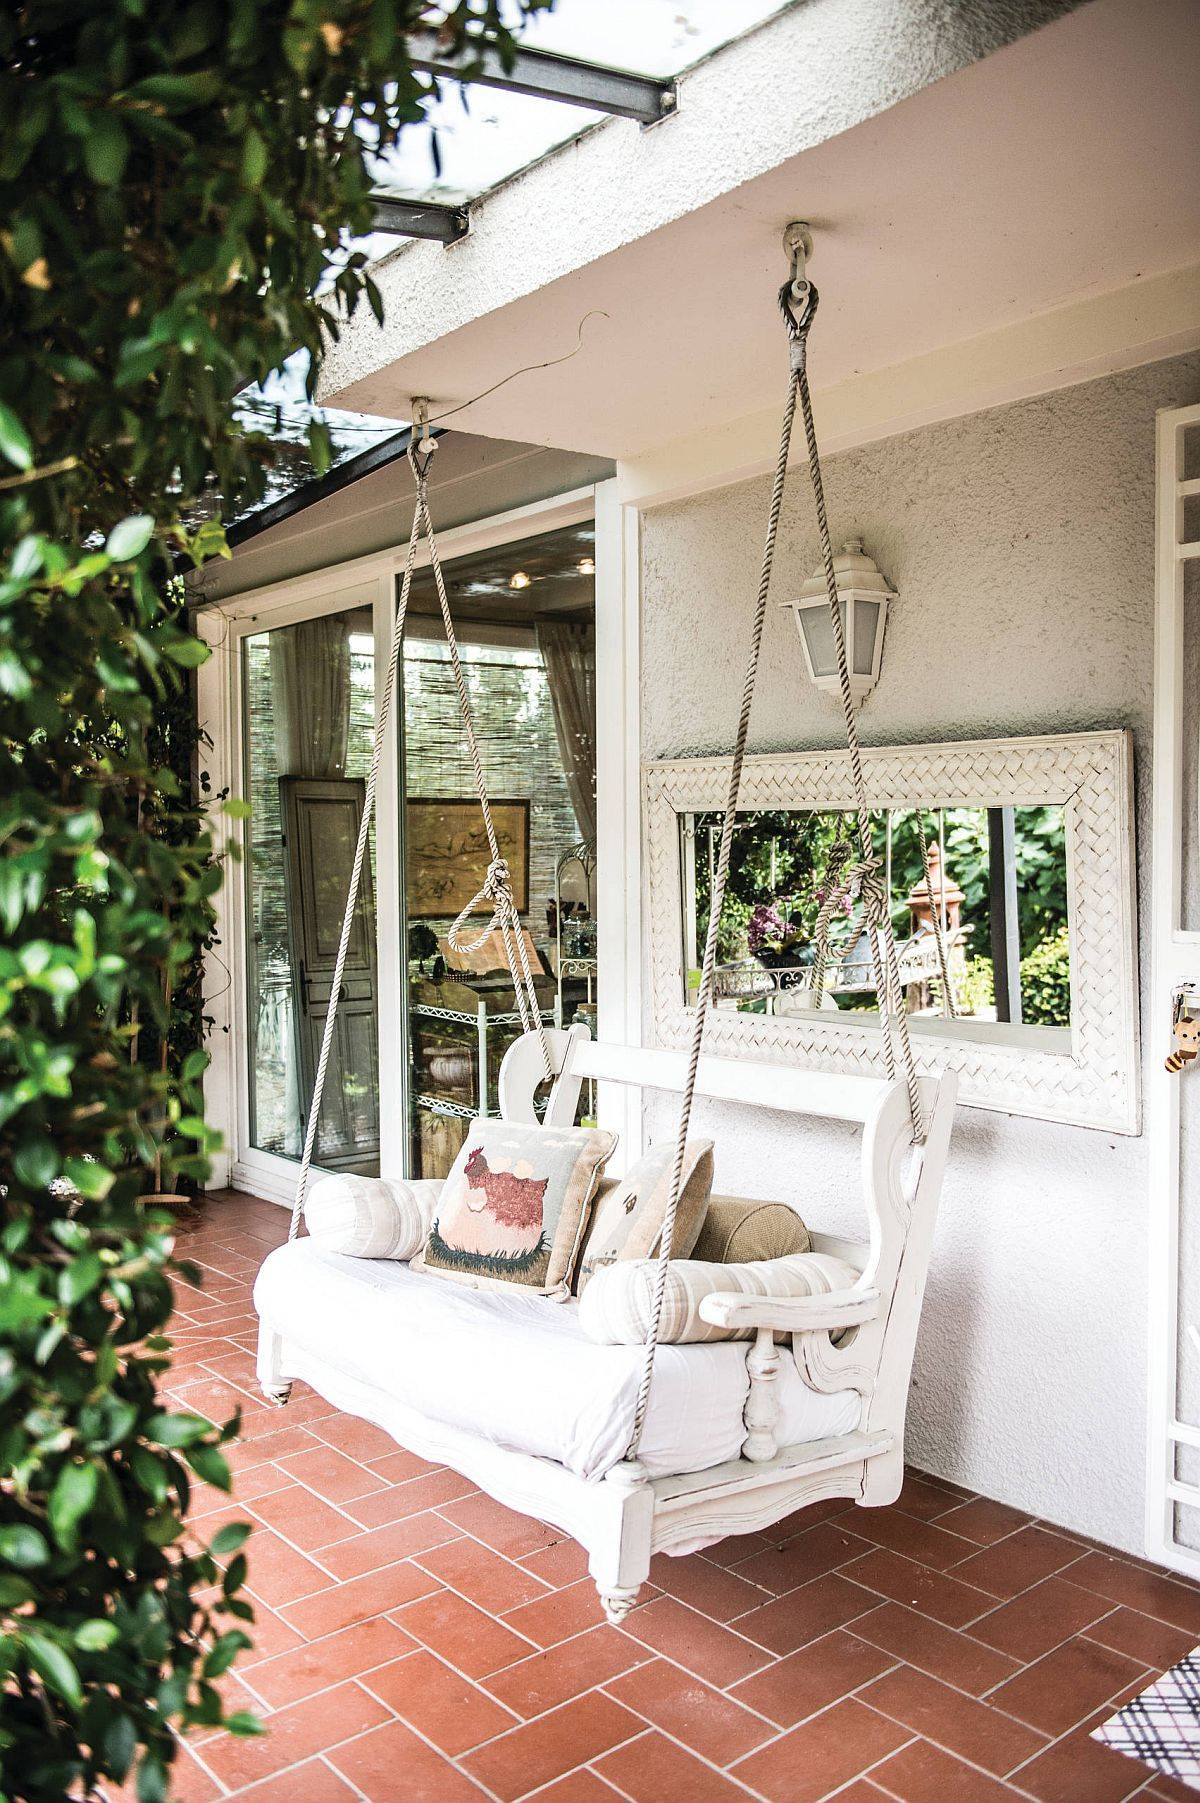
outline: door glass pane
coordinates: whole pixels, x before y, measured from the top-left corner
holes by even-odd
[[[362,809],[374,722],[374,655],[370,606],[361,603],[311,620],[245,638],[246,794],[251,806],[246,877],[248,1068],[251,1146],[288,1157],[300,1157]],[[373,843],[352,930],[317,1140],[316,1163],[327,1168],[377,1175],[379,1143]]]
[[[456,561],[447,567],[447,581],[500,848],[509,865],[543,1019],[548,1024],[584,1019],[594,1031],[596,978],[594,534],[589,524]],[[488,866],[488,849],[433,586],[425,579],[413,585],[404,650],[405,903],[409,981],[410,1169],[415,1176],[441,1176],[448,1170],[475,1114],[497,1112],[496,1077],[504,1051],[520,1031],[513,980],[498,933],[468,955],[450,948],[447,929],[480,888]],[[471,937],[486,927],[489,909],[480,905],[471,920]]]

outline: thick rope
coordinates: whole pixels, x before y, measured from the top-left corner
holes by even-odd
[[[872,959],[884,1033],[885,1058],[890,1077],[895,1071],[892,1011],[897,1009],[915,1143],[923,1139],[919,1091],[902,1006],[891,927],[872,848],[870,816],[856,726],[838,594],[806,374],[807,336],[819,299],[812,283],[787,283],[779,298],[790,338],[790,371],[737,729],[733,747],[717,861],[711,888],[709,920],[691,1035],[670,1186],[655,1272],[632,1430],[625,1458],[636,1460],[648,1406],[682,1181],[683,1165],[706,1020],[713,990],[719,931],[778,531],[797,399],[802,410],[831,611],[857,811],[862,868],[874,876],[870,895],[864,890],[864,911],[881,913],[881,919],[870,922]],[[790,302],[802,299],[802,315],[797,321]]]
[[[483,888],[451,928],[450,943],[475,904],[483,898],[493,901],[493,917],[475,945],[496,926],[501,928],[524,1032],[537,1031],[548,1078],[553,1076],[549,1050],[505,860],[500,857],[469,695],[462,669],[428,502],[427,479],[435,438],[419,449],[415,436],[407,452],[416,485],[416,500],[385,678],[378,706],[362,812],[305,1133],[304,1143],[289,1227],[289,1242],[297,1236],[303,1213],[342,986],[376,800],[378,778],[394,696],[419,539],[423,527],[445,628],[458,700],[491,857]]]

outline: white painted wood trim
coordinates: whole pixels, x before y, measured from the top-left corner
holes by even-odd
[[[697,1093],[710,1098],[847,1121],[864,1122],[876,1113],[889,1089],[886,1079],[810,1071],[775,1064],[702,1057],[697,1071]],[[573,1072],[620,1084],[682,1092],[686,1083],[687,1057],[684,1052],[584,1041],[572,1050]]]
[[[1200,1444],[1200,1425],[1178,1421],[1176,1406],[1179,1332],[1180,1078],[1165,1072],[1172,994],[1177,982],[1200,982],[1200,934],[1183,930],[1182,859],[1184,794],[1184,563],[1179,554],[1184,528],[1184,500],[1195,485],[1181,481],[1184,432],[1200,429],[1200,405],[1159,412],[1157,421],[1155,669],[1151,908],[1152,973],[1149,993],[1147,1102],[1149,1113],[1149,1257],[1146,1551],[1153,1560],[1200,1579],[1200,1554],[1180,1544],[1176,1529],[1175,1465],[1177,1444]]]
[[[598,937],[597,1033],[599,1038],[614,1045],[637,1046],[642,1038],[642,921],[640,564],[639,519],[636,511],[619,503],[615,479],[595,486],[596,551],[597,765],[597,911]],[[643,1147],[641,1098],[604,1083],[598,1091],[598,1122],[619,1137],[614,1173],[637,1161]]]
[[[920,1071],[956,1070],[966,1104],[1130,1134],[1140,1131],[1131,736],[1125,730],[864,749],[865,778],[871,806],[1063,804],[1066,825],[1072,978],[1072,1019],[1069,1049],[1059,1050],[953,1034],[952,1024],[928,1036],[914,1029],[913,1044]],[[647,939],[650,967],[650,1039],[654,1045],[679,1050],[690,1041],[692,1012],[684,1006],[681,933],[682,885],[679,815],[724,806],[728,767],[726,758],[648,762],[643,773],[649,889]],[[706,1028],[705,1047],[714,1055],[790,1063],[823,1073],[882,1075],[883,1051],[878,1022],[837,1014],[769,1018],[713,1009]],[[853,806],[847,755],[837,751],[752,756],[746,760],[739,799],[743,809]]]

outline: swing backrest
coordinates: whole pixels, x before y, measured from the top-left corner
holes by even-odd
[[[903,1265],[907,1289],[919,1313],[954,1109],[958,1078],[952,1071],[920,1080],[921,1103],[929,1131],[920,1155],[913,1155],[907,1092],[903,1081],[801,1070],[786,1066],[701,1057],[695,1093],[717,1100],[814,1118],[857,1123],[864,1127],[861,1162],[868,1239],[861,1243],[812,1232],[814,1248],[841,1256],[863,1271],[863,1282],[886,1293],[900,1281]],[[612,1045],[592,1041],[585,1026],[577,1024],[567,1030],[545,1030],[546,1045],[555,1074],[544,1119],[548,1124],[568,1125],[574,1120],[582,1083],[588,1079],[681,1093],[686,1081],[686,1054],[670,1050]],[[505,1119],[530,1123],[538,1119],[533,1103],[545,1069],[537,1034],[518,1038],[505,1054],[499,1074],[500,1112]]]

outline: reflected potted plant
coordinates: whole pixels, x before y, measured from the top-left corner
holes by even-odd
[[[801,981],[799,967],[812,964],[813,948],[805,939],[799,927],[789,921],[773,902],[758,904],[747,923],[747,943],[750,954],[766,969],[791,972],[780,978],[780,988],[793,988]]]

